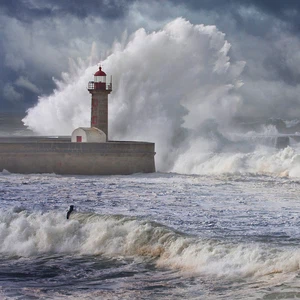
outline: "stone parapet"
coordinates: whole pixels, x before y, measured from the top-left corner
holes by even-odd
[[[80,143],[44,141],[41,139],[34,142],[30,141],[16,142],[0,142],[0,171],[5,169],[13,173],[49,173],[79,175],[123,175],[141,172],[146,173],[155,172],[155,163],[154,158],[155,154],[154,143],[134,142],[118,142],[96,143]]]

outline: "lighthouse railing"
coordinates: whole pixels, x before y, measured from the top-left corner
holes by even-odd
[[[98,82],[90,81],[88,84],[88,90],[96,90],[100,89],[105,90],[112,91],[112,84],[111,82],[107,84],[102,82]]]
[[[88,86],[88,90],[94,90],[94,81],[89,81]]]
[[[112,91],[112,83],[108,83],[110,84],[107,84],[106,89],[110,91]]]

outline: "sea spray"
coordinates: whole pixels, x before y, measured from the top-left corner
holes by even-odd
[[[144,29],[140,29],[119,43],[114,44],[110,55],[101,63],[107,74],[113,76],[113,91],[109,98],[109,139],[114,140],[136,140],[156,142],[156,166],[158,171],[171,171],[180,173],[211,174],[236,173],[273,174],[277,176],[300,176],[300,166],[297,143],[291,144],[289,150],[275,149],[276,140],[279,132],[275,125],[284,124],[283,120],[272,122],[265,121],[253,123],[237,122],[235,118],[242,110],[244,115],[247,110],[238,92],[242,84],[240,79],[245,63],[230,59],[230,43],[225,39],[225,35],[214,26],[193,25],[181,17],[167,24],[161,31],[147,33]],[[77,72],[63,73],[61,80],[55,80],[57,88],[51,95],[40,97],[36,106],[30,109],[23,121],[26,126],[40,134],[51,134],[70,135],[75,128],[81,126],[90,126],[90,96],[86,89],[87,83],[93,79],[93,73],[97,70],[98,66],[86,66],[81,62],[77,67]],[[286,123],[286,128],[300,123],[296,120],[291,120]],[[248,117],[255,118],[255,114]]]
[[[231,62],[229,55],[230,43],[225,39],[225,35],[214,26],[193,25],[181,17],[167,24],[163,29],[156,32],[147,33],[144,29],[139,29],[129,37],[127,43],[115,44],[110,55],[101,63],[107,74],[113,74],[113,91],[109,100],[109,129],[110,139],[131,140],[145,140],[155,142],[157,154],[156,161],[159,170],[171,171],[179,155],[185,152],[189,144],[193,143],[195,133],[207,119],[215,119],[220,124],[226,125],[230,122],[241,103],[237,90],[241,86],[240,75],[244,67],[244,62]],[[90,97],[86,90],[87,82],[92,79],[97,66],[91,66],[74,74],[64,75],[62,81],[56,81],[57,88],[52,95],[40,97],[36,106],[30,109],[24,120],[24,124],[33,130],[41,134],[56,134],[69,135],[77,126],[89,126]]]

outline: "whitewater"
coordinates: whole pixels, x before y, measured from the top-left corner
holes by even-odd
[[[157,173],[125,176],[62,176],[55,174],[12,174],[5,170],[0,170],[0,298],[7,299],[257,299],[300,299],[299,277],[300,271],[299,224],[300,158],[297,138],[299,121],[294,115],[284,119],[272,118],[260,107],[251,110],[239,91],[248,83],[241,80],[246,62],[234,60],[230,55],[232,46],[215,26],[194,25],[179,17],[157,32],[146,32],[143,28],[116,42],[101,65],[108,75],[113,75],[113,91],[109,98],[109,136],[111,140],[138,140],[155,142]],[[78,126],[89,126],[90,99],[86,87],[98,66],[78,61],[59,80],[55,79],[56,88],[52,95],[39,97],[37,104],[28,111],[21,126],[19,122],[0,115],[0,135],[69,135]],[[277,138],[292,133],[287,148],[276,148]],[[67,221],[66,214],[70,205],[75,205],[75,211]]]
[[[225,299],[289,299],[299,298],[299,274],[300,268],[299,197],[300,181],[269,176],[223,175],[219,176],[184,175],[169,173],[139,174],[128,176],[94,176],[22,175],[3,172],[0,176],[1,204],[0,215],[0,272],[1,284],[0,295],[5,299]],[[76,210],[67,221],[66,215],[69,205],[75,205]]]

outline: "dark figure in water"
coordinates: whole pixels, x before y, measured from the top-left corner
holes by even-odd
[[[68,220],[70,215],[74,209],[74,205],[70,205],[70,207],[67,213],[67,218]]]

